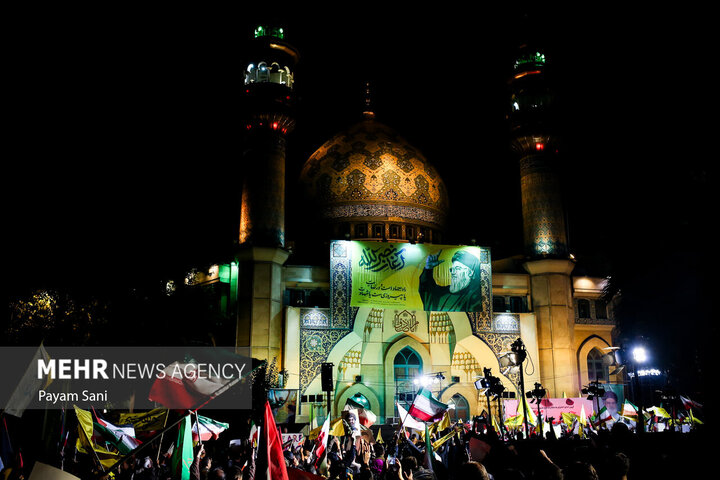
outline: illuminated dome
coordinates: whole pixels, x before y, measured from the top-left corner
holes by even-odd
[[[426,241],[438,241],[445,222],[448,200],[445,184],[433,166],[429,164],[422,154],[390,128],[376,121],[373,114],[366,114],[366,118],[346,131],[339,133],[317,150],[307,161],[301,173],[301,181],[310,197],[316,202],[322,216],[332,222],[336,235],[357,238],[415,239],[421,233]]]

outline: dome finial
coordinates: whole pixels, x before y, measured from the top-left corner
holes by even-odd
[[[367,119],[371,119],[375,117],[375,112],[373,111],[372,104],[370,82],[366,80],[365,87],[365,103],[363,113],[363,117]]]

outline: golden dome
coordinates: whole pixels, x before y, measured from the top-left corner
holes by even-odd
[[[317,202],[324,217],[336,221],[348,219],[390,219],[394,221],[443,228],[448,205],[448,199],[446,187],[435,168],[426,160],[422,154],[390,128],[376,121],[368,115],[365,120],[336,135],[317,150],[305,163],[300,178],[310,197]]]

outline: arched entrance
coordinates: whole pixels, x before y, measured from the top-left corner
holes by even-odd
[[[399,403],[407,410],[412,403],[417,389],[413,381],[419,377],[422,373],[422,360],[416,351],[409,347],[405,347],[397,353],[393,361],[395,389],[395,401]],[[397,407],[395,407],[395,416],[398,416]]]
[[[448,410],[448,414],[452,423],[459,421],[467,422],[470,418],[470,409],[469,404],[465,397],[459,394],[454,394],[451,398],[448,403],[448,405],[453,407]]]

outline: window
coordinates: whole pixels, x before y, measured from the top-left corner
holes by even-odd
[[[608,380],[608,371],[603,362],[603,354],[599,349],[595,348],[588,353],[587,361],[588,375],[589,382],[595,380],[607,382]]]
[[[496,312],[506,312],[506,306],[505,297],[495,296],[493,296],[493,311]]]
[[[577,301],[578,311],[578,317],[581,318],[590,318],[590,304],[588,300],[584,299],[581,299]]]
[[[356,224],[355,227],[355,238],[368,238],[368,226],[365,222],[360,224]]]
[[[596,300],[595,302],[596,318],[599,319],[607,319],[607,305],[605,301],[603,300]]]
[[[405,346],[396,356],[394,360],[395,390],[396,394],[396,398],[407,410],[414,398],[416,389],[413,382],[414,379],[421,375],[422,371],[422,363],[418,354],[411,348]],[[396,407],[395,416],[399,416]]]
[[[406,239],[415,241],[414,240],[416,239],[415,227],[411,226],[406,226]]]
[[[510,299],[510,312],[515,313],[523,313],[527,312],[527,298],[519,296],[511,296]]]
[[[398,225],[390,225],[389,229],[390,231],[390,238],[394,238],[395,239],[400,238],[400,226]]]
[[[376,238],[383,238],[384,236],[384,225],[380,224],[374,224],[373,227],[373,237]]]
[[[463,396],[459,394],[455,394],[448,403],[455,406],[453,408],[448,410],[450,421],[454,423],[458,421],[468,421],[470,418],[470,412],[469,405],[467,401]]]

